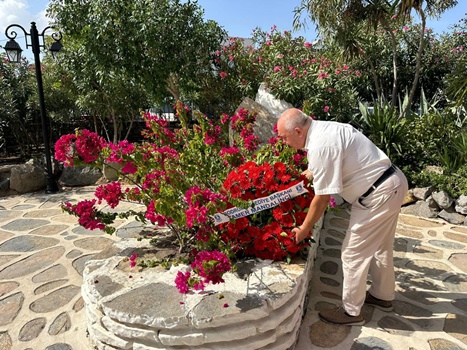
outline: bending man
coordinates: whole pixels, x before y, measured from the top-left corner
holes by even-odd
[[[308,166],[307,175],[312,175],[315,194],[304,222],[293,230],[298,243],[309,235],[314,225],[323,214],[329,202],[330,194],[338,194],[352,205],[349,226],[342,244],[342,259],[343,279],[342,306],[336,309],[322,311],[318,314],[323,321],[334,324],[351,325],[362,325],[366,322],[360,310],[365,302],[384,311],[392,311],[392,303],[395,291],[395,278],[393,260],[393,243],[400,208],[408,188],[407,180],[402,172],[392,165],[388,157],[374,144],[360,132],[348,124],[326,121],[313,120],[298,109],[291,108],[285,111],[280,117],[277,124],[279,137],[293,149],[307,149]],[[368,271],[372,278],[371,288],[366,292],[366,282]]]

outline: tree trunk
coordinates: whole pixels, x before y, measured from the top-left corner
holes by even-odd
[[[374,82],[378,101],[381,99],[381,95],[382,91],[376,70],[373,63],[369,57],[368,56],[366,52],[365,53],[365,58],[368,63],[370,67],[371,72],[373,77]]]
[[[90,113],[92,113],[94,128],[94,132],[97,133],[98,133],[98,124],[97,120],[96,113],[94,110],[93,112]]]
[[[392,107],[396,106],[398,90],[397,59],[397,43],[395,35],[392,28],[390,26],[387,21],[383,19],[381,22],[382,26],[387,32],[389,35],[391,44],[392,52],[393,77],[393,81],[391,97],[391,105]]]
[[[396,58],[397,52],[397,44],[396,39],[394,34],[391,30],[390,32],[391,42],[392,45],[393,57],[392,61],[393,65],[393,86],[391,100],[391,105],[393,108],[396,104],[398,91],[397,85],[398,87],[397,66],[397,56]]]
[[[118,143],[118,135],[119,131],[117,118],[116,117],[115,112],[112,108],[111,113],[112,120],[113,126],[113,143],[116,144]]]
[[[177,101],[181,100],[180,97],[179,85],[177,84],[178,76],[174,73],[170,74],[170,75],[168,79],[168,83],[167,88],[169,92],[173,96],[175,101]]]
[[[415,75],[411,90],[409,95],[408,100],[406,105],[401,113],[400,118],[406,115],[408,109],[411,108],[412,102],[414,97],[418,82],[420,74],[421,62],[425,39],[426,17],[424,12],[422,8],[418,9],[421,20],[420,38],[418,51],[417,56],[415,72]]]
[[[133,126],[134,121],[134,117],[131,115],[129,115],[130,120],[130,124],[127,129],[127,131],[125,135],[124,140],[128,139],[129,136]]]

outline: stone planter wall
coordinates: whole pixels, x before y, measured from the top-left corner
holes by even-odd
[[[317,251],[317,244],[313,244],[305,259],[297,258],[290,264],[261,260],[252,260],[239,263],[237,272],[224,274],[225,284],[211,285],[203,292],[181,295],[175,287],[174,280],[179,267],[167,271],[160,268],[147,269],[140,271],[129,267],[128,257],[136,250],[140,252],[149,249],[146,241],[124,240],[112,246],[113,256],[106,259],[89,261],[84,271],[82,291],[87,317],[87,327],[92,345],[101,350],[120,349],[157,349],[232,350],[236,349],[251,350],[257,349],[280,350],[293,349],[304,314],[304,305]],[[318,243],[323,219],[312,233]]]

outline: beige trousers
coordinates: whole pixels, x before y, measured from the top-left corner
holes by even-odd
[[[352,204],[349,227],[342,245],[343,291],[342,298],[343,306],[347,313],[354,316],[359,315],[366,296],[366,282],[368,273],[370,273],[372,282],[369,291],[374,297],[385,300],[393,300],[395,291],[395,277],[393,259],[393,246],[398,217],[402,203],[408,189],[407,180],[402,172],[398,170],[369,195],[360,202],[358,200]]]

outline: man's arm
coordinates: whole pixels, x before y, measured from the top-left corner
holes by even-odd
[[[310,205],[309,210],[303,223],[299,226],[294,228],[292,231],[295,235],[297,244],[306,238],[312,229],[314,225],[324,213],[329,203],[330,195],[315,195]]]

